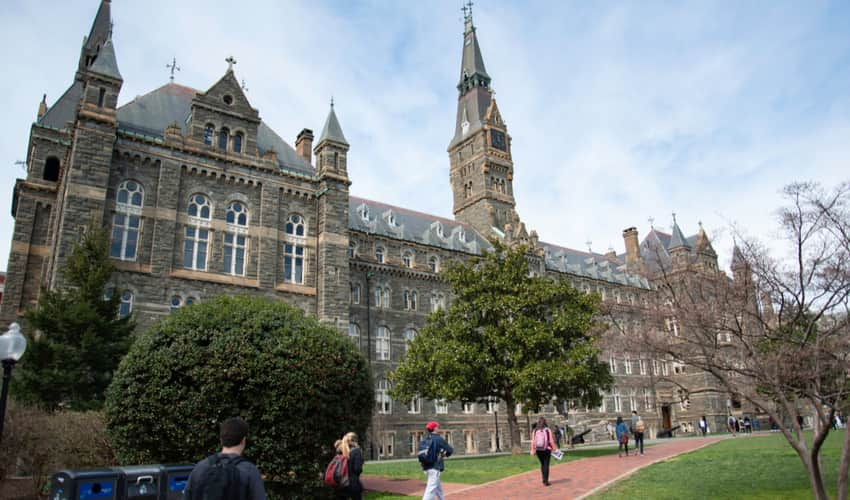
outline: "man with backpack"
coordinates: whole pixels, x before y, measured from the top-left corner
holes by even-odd
[[[634,426],[635,447],[636,451],[642,456],[644,455],[644,441],[645,423],[639,415],[638,419]]]
[[[454,450],[442,437],[435,433],[436,429],[440,426],[436,421],[429,421],[426,426],[426,435],[419,445],[418,458],[424,472],[427,476],[427,484],[423,495],[422,500],[431,500],[435,498],[444,500],[440,476],[441,473],[444,469],[444,457],[448,457],[452,455]]]
[[[247,423],[239,417],[226,419],[220,426],[220,440],[222,447],[221,452],[212,455],[197,463],[190,475],[184,491],[184,500],[265,500],[266,496],[262,479],[256,466],[242,458],[249,428]]]

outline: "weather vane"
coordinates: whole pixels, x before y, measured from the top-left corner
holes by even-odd
[[[171,64],[167,64],[166,67],[170,69],[170,81],[173,82],[175,77],[175,71],[180,71],[181,69],[176,63],[176,57],[175,55]]]
[[[655,218],[650,216],[648,219],[647,219],[650,224],[651,229],[654,229],[654,222]]]

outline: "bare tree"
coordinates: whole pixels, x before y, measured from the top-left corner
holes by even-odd
[[[738,235],[732,263],[733,278],[722,272],[698,267],[686,257],[669,259],[666,265],[662,260],[654,281],[662,296],[651,317],[655,326],[642,332],[644,344],[659,357],[667,357],[712,375],[731,396],[765,411],[776,422],[806,468],[816,499],[827,499],[820,454],[837,412],[847,415],[850,404],[850,305],[850,182],[828,190],[815,183],[793,183],[782,191],[789,204],[778,211],[780,240],[787,255],[777,257],[764,243]],[[850,431],[844,437],[838,476],[838,499],[848,500],[848,466],[850,462]],[[813,433],[808,440],[799,422],[809,414],[813,421]],[[673,318],[678,325],[678,336],[672,336],[664,324]]]

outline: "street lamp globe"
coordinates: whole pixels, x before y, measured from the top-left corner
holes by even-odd
[[[0,336],[0,360],[5,361],[9,360],[15,362],[19,361],[26,349],[27,345],[26,339],[21,332],[19,323],[12,323],[7,332]]]

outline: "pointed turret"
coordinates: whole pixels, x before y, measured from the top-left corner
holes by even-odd
[[[333,99],[331,102],[330,111],[327,117],[318,141],[317,145],[325,141],[333,141],[347,146],[349,145],[344,136],[339,122],[334,110]]]
[[[742,252],[736,243],[735,243],[733,247],[731,266],[733,273],[735,273],[739,271],[746,270],[747,266],[746,260]]]
[[[118,68],[116,56],[111,38],[108,38],[102,47],[98,56],[92,64],[89,69],[90,72],[117,80],[123,80],[123,79]]]
[[[333,100],[331,100],[330,110],[317,143],[314,149],[317,164],[316,166],[319,173],[320,177],[326,174],[330,174],[347,180],[347,153],[349,149],[349,145],[343,134],[340,124],[335,112],[334,107]]]
[[[674,213],[673,218],[673,225],[671,238],[668,246],[668,250],[672,250],[680,247],[684,247],[690,251],[691,247],[678,225]]]
[[[486,71],[477,36],[476,29],[473,22],[471,4],[464,7],[464,39],[460,78],[457,87],[459,94],[455,134],[449,146],[450,149],[462,140],[483,127],[485,116],[490,106],[491,99],[490,78]]]
[[[93,22],[89,35],[84,39],[78,69],[81,71],[90,67],[98,58],[103,46],[111,36],[112,27],[111,14],[111,4],[110,0],[102,0]]]

